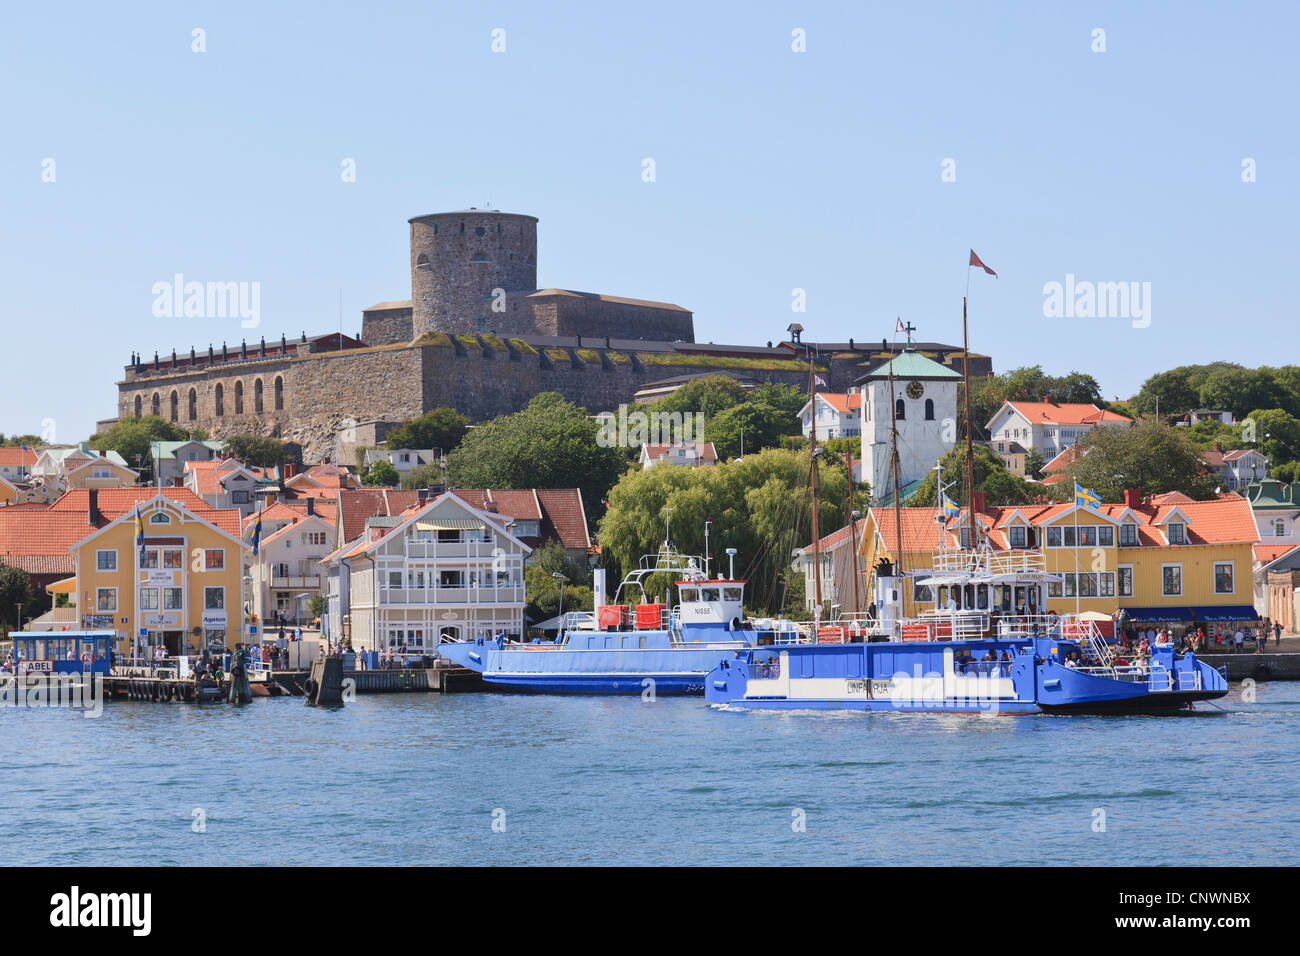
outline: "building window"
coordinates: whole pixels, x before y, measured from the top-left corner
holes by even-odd
[[[134,417],[138,418],[142,417],[142,397],[137,395],[134,400]]]
[[[221,384],[215,385],[215,414],[218,418],[224,415],[224,390]]]
[[[244,389],[241,381],[236,381],[235,387],[234,414],[239,415],[243,414],[244,408],[243,397]]]
[[[1050,526],[1045,529],[1046,533],[1046,547],[1060,547],[1062,542],[1062,528],[1054,526]]]
[[[114,587],[96,588],[96,610],[100,612],[111,611],[117,611],[117,589]]]
[[[1061,528],[1062,532],[1063,546],[1072,548],[1076,546],[1076,528],[1072,525]]]
[[[403,579],[401,571],[391,571],[388,573],[389,581],[389,587],[395,589],[403,589]]]
[[[1181,596],[1182,592],[1181,583],[1181,564],[1163,564],[1162,569],[1162,595],[1167,596]]]
[[[143,610],[158,610],[159,588],[142,588],[140,591],[140,608]]]
[[[256,379],[254,385],[254,412],[259,415],[263,413],[263,385],[261,379]]]
[[[1115,572],[1100,572],[1098,576],[1100,587],[1100,595],[1104,597],[1114,597],[1116,584],[1115,576]]]
[[[905,420],[905,404],[903,399],[900,398],[895,401],[895,418],[900,421]]]
[[[117,571],[117,550],[98,550],[96,553],[96,567],[98,571]]]
[[[171,520],[169,515],[164,512],[157,512],[150,516],[150,524],[170,524]]]
[[[231,493],[231,500],[233,504],[245,504],[249,502],[249,492],[246,490],[233,490]]]
[[[1114,528],[1109,526],[1097,527],[1097,545],[1104,547],[1112,547],[1114,544]]]
[[[92,479],[103,480],[109,479],[113,476],[110,468],[97,466],[92,468]]]
[[[172,570],[183,569],[184,565],[184,551],[181,549],[173,549],[169,548],[163,550],[162,555],[163,560],[162,569]]]
[[[284,402],[283,393],[284,389],[282,377],[277,376],[274,382],[274,409],[277,411],[282,411],[284,407]]]
[[[1078,543],[1080,547],[1095,547],[1097,544],[1097,528],[1094,526],[1083,526],[1078,528]]]
[[[1009,537],[1012,548],[1022,548],[1026,547],[1026,527],[1019,525],[1014,525],[1009,530]]]
[[[464,586],[464,578],[462,572],[458,570],[444,570],[439,573],[439,588],[459,588]]]
[[[1275,536],[1285,536],[1286,533],[1284,520],[1280,519],[1274,522],[1274,532]]]
[[[195,389],[190,388],[188,398],[188,421],[194,421],[197,417],[197,394]]]
[[[168,588],[163,588],[163,610],[181,610],[183,606],[183,589],[176,587],[170,587]]]
[[[206,610],[225,610],[225,587],[205,587],[204,592],[204,605]]]
[[[154,393],[151,399],[151,414],[154,416],[160,416],[160,397],[158,393]]]
[[[1118,596],[1123,597],[1131,597],[1133,594],[1133,565],[1120,565],[1118,568]]]
[[[1214,589],[1216,594],[1234,594],[1234,562],[1215,562],[1214,567]]]
[[[176,391],[172,391],[169,400],[169,417],[172,422],[178,421],[178,409],[179,399]]]
[[[1186,543],[1185,530],[1185,524],[1178,522],[1170,522],[1167,526],[1167,536],[1170,544],[1180,545]]]
[[[932,399],[926,399],[925,404],[925,408],[924,415],[926,421],[934,421],[934,403]]]
[[[437,541],[440,543],[459,543],[461,540],[461,534],[459,530],[438,530],[437,535]]]
[[[205,549],[204,555],[205,561],[205,570],[221,570],[225,568],[224,557],[224,549]]]
[[[1122,547],[1134,547],[1138,545],[1138,537],[1136,524],[1132,522],[1125,522],[1120,527],[1119,545]]]

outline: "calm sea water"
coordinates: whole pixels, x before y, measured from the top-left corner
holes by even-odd
[[[362,696],[343,709],[311,709],[295,698],[257,700],[245,708],[112,702],[98,720],[58,710],[0,712],[0,814],[20,839],[6,843],[6,864],[28,864],[925,864],[1294,864],[1300,861],[1300,683],[1265,683],[1252,704],[1241,701],[1241,689],[1197,714],[1164,718],[966,717],[720,711],[696,699],[530,697],[492,694]],[[206,832],[193,832],[196,809],[205,816]],[[794,831],[799,810],[807,830]]]

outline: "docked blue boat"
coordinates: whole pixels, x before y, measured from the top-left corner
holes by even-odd
[[[876,568],[878,620],[872,620],[861,639],[845,634],[843,643],[785,644],[736,651],[709,673],[704,693],[711,704],[750,709],[804,710],[819,709],[1000,715],[1168,713],[1227,694],[1226,676],[1189,653],[1177,654],[1172,644],[1155,644],[1149,655],[1130,662],[1117,656],[1092,622],[1073,615],[1019,615],[1000,618],[986,610],[948,610],[904,621],[897,615],[899,591],[887,559]],[[939,581],[975,590],[996,583],[1038,591],[1030,605],[1043,608],[1042,584],[1054,577],[1032,569],[991,569],[976,563],[962,572],[920,578],[920,584]],[[819,640],[825,640],[831,628],[818,628]]]
[[[645,558],[623,581],[610,604],[597,606],[594,614],[568,614],[555,641],[516,642],[501,636],[440,643],[437,650],[441,657],[481,674],[484,680],[504,690],[539,693],[697,695],[704,693],[706,676],[721,660],[761,643],[796,643],[808,636],[788,621],[746,621],[743,609],[745,581],[707,578],[696,558],[685,558],[667,546],[657,556]],[[675,576],[679,602],[674,608],[647,600],[644,588],[652,575]]]

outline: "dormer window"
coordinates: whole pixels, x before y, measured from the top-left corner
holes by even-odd
[[[1022,548],[1026,547],[1026,528],[1021,525],[1012,525],[1009,530],[1009,539],[1012,548]]]
[[[1186,543],[1185,525],[1180,522],[1171,522],[1167,524],[1166,532],[1169,543],[1179,545]]]
[[[150,517],[150,524],[170,524],[171,520],[169,515],[163,512],[157,512]]]
[[[1138,545],[1138,537],[1136,524],[1132,522],[1126,522],[1120,525],[1119,545],[1122,547],[1134,547]]]

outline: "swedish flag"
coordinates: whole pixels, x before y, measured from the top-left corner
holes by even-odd
[[[941,504],[942,512],[945,517],[954,517],[960,513],[960,506],[947,496],[946,493],[941,493]]]
[[[252,554],[255,556],[259,554],[260,544],[260,539],[262,527],[262,510],[260,506],[254,526],[252,544]]]
[[[141,560],[143,562],[145,555],[145,543],[144,528],[138,503],[135,510],[135,533],[136,543],[139,549]]]
[[[1100,498],[1092,491],[1075,482],[1075,507],[1083,506],[1094,509],[1099,509],[1101,504]]]

